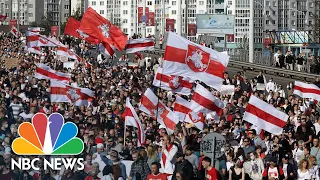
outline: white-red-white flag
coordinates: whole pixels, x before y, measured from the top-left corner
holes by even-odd
[[[14,37],[15,35],[16,38],[20,36],[20,33],[18,29],[14,26],[12,26],[10,31],[11,35],[12,33]]]
[[[159,124],[165,127],[166,127],[168,134],[172,134],[173,133],[177,123],[179,122],[179,118],[167,107],[164,105],[152,91],[152,90],[148,88],[145,92],[141,100],[141,105],[139,109],[144,112],[156,119]]]
[[[45,29],[38,27],[28,27],[28,31],[31,32],[38,34],[40,34],[41,31]]]
[[[283,131],[283,129],[287,122],[289,116],[283,112],[280,111],[276,109],[276,108],[260,99],[255,96],[251,96],[247,105],[246,108],[243,119],[248,122],[252,124],[273,134],[280,135]]]
[[[36,33],[29,31],[26,32],[27,40],[27,46],[29,47],[33,47],[38,46],[38,47],[42,46],[53,47],[60,46],[64,46],[61,42],[54,38],[50,38],[43,35],[38,34],[40,33]]]
[[[83,88],[75,87],[59,82],[55,80],[51,80],[50,83],[50,101],[53,102],[67,102],[71,103],[76,106],[87,106],[90,101],[94,98],[94,92],[91,90],[87,88]]]
[[[294,86],[294,90],[293,94],[299,95],[300,97],[305,98],[310,98],[315,100],[320,101],[320,88],[317,86],[313,84],[309,84],[297,81],[296,80]]]
[[[105,55],[108,56],[113,56],[115,52],[116,48],[112,45],[111,45],[106,42],[104,42],[102,41],[99,45],[99,51]]]
[[[211,92],[201,85],[199,84],[197,84],[196,88],[193,95],[192,96],[190,109],[191,109],[196,112],[200,112],[200,111],[205,113],[216,112],[219,117],[222,113],[225,106],[224,102],[219,99],[215,96]]]
[[[34,76],[35,78],[42,79],[53,79],[59,81],[65,82],[66,83],[70,82],[71,78],[71,75],[66,73],[59,72],[52,69],[48,66],[44,64],[40,63],[37,66],[35,75]]]
[[[131,39],[127,41],[126,48],[126,53],[133,53],[141,51],[150,51],[154,50],[155,43],[153,39],[151,38],[142,38],[138,39]]]
[[[27,48],[29,47],[25,46],[24,50],[27,52],[36,54],[40,55],[44,54],[43,53],[40,47],[33,47]]]
[[[186,122],[192,124],[200,130],[202,131],[204,127],[205,121],[205,114],[202,112],[196,112],[191,109],[192,107],[192,106],[191,102],[188,101],[179,96],[176,96],[176,99],[174,103],[173,109],[174,113],[178,116],[180,121],[182,122]]]
[[[163,74],[162,72],[162,68],[158,68],[154,78],[153,83],[154,86],[159,87],[165,90],[172,91],[175,93],[186,95],[192,94],[191,93],[191,91],[193,87],[192,81],[188,78],[184,78],[179,76],[169,75]]]
[[[133,107],[130,102],[130,100],[128,97],[126,100],[126,104],[125,121],[125,125],[128,126],[132,126],[136,128],[137,128],[138,132],[138,147],[139,147],[145,143],[145,135],[141,120],[139,118]]]
[[[69,49],[68,48],[63,46],[59,46],[57,49],[57,55],[63,56],[68,58],[73,59],[78,62],[81,62],[81,58],[73,51]]]
[[[175,75],[189,78],[193,80],[199,80],[203,82],[209,86],[214,88],[219,91],[222,85],[223,78],[223,74],[226,68],[229,61],[229,56],[211,49],[192,42],[174,33],[170,32],[168,34],[168,39],[165,52],[163,66],[163,73],[166,74]]]

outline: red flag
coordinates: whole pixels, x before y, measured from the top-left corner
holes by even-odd
[[[121,30],[121,29],[114,25],[106,19],[99,15],[96,11],[89,7],[84,14],[82,19],[81,22],[80,28],[86,33],[105,42],[106,42],[111,45],[114,45],[118,50],[122,51],[126,45],[127,41],[127,37]]]
[[[78,21],[75,19],[71,17],[69,17],[66,25],[64,30],[64,34],[65,34],[76,37],[76,38],[83,39],[89,43],[93,44],[97,44],[101,41],[100,40],[84,33],[80,28],[80,21]]]

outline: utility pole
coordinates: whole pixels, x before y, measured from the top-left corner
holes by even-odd
[[[146,36],[146,0],[142,0],[143,6],[143,16],[144,18],[142,24],[142,37],[145,38]]]
[[[17,21],[17,28],[19,32],[20,28],[20,0],[17,0],[18,4],[18,7],[17,18],[18,16]]]
[[[134,32],[137,36],[138,33],[137,32],[137,21],[138,23],[137,18],[137,0],[133,0],[133,14],[134,18],[133,25]]]
[[[254,0],[250,0],[250,10],[249,27],[249,62],[252,63],[253,63],[254,53],[254,20],[253,22],[254,16]]]
[[[163,8],[162,12],[163,16],[162,22],[163,20],[162,25],[163,25],[162,30],[162,34],[164,37],[166,30],[166,26],[165,28],[166,24],[165,26],[166,21],[165,12],[165,0],[162,0],[163,5],[162,3]]]
[[[177,34],[181,36],[182,32],[182,21],[181,10],[181,6],[182,0],[177,0],[178,5],[177,14]]]
[[[58,17],[59,18],[58,25],[58,29],[59,27],[58,31],[59,37],[61,34],[61,8],[62,10],[61,5],[61,0],[59,0],[59,4],[58,8],[59,6],[58,13],[59,14]]]
[[[188,4],[189,0],[185,0],[185,6],[186,4],[185,13],[185,32],[187,38],[188,35]]]

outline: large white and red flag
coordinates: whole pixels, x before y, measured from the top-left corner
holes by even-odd
[[[51,80],[50,83],[50,101],[53,102],[67,102],[71,103],[76,106],[87,106],[90,101],[94,98],[94,92],[91,90],[87,88],[83,88],[75,87],[59,82],[55,80]]]
[[[138,147],[139,147],[145,143],[145,135],[141,120],[139,118],[136,112],[130,102],[130,100],[128,97],[126,100],[126,104],[125,121],[125,125],[128,126],[132,126],[136,128],[137,128],[138,132]]]
[[[26,52],[32,53],[40,55],[44,54],[43,53],[40,47],[33,47],[27,48],[29,47],[25,46],[24,49]]]
[[[116,48],[121,51],[125,48],[128,39],[126,35],[122,32],[120,28],[116,26],[106,19],[100,15],[93,9],[89,7],[84,14],[81,21],[80,28],[82,31],[89,35],[108,43],[109,44],[116,47]]]
[[[162,68],[158,68],[155,76],[153,81],[153,85],[157,87],[159,87],[165,90],[172,91],[175,93],[186,95],[192,94],[191,93],[191,91],[193,87],[193,83],[192,82],[189,78],[185,78],[178,76],[171,75],[167,75],[162,73]]]
[[[150,51],[154,50],[154,48],[155,44],[154,39],[150,38],[142,38],[138,39],[132,39],[128,40],[125,49],[126,47],[126,53],[133,53],[141,51]]]
[[[294,86],[294,90],[293,94],[299,95],[300,97],[305,98],[310,98],[315,100],[320,101],[320,88],[317,86],[313,84],[309,84],[297,81],[296,80]]]
[[[71,75],[66,73],[59,72],[52,69],[48,66],[44,64],[40,63],[37,66],[35,75],[34,76],[35,78],[42,79],[53,79],[59,81],[66,82],[64,83],[70,82],[71,78]]]
[[[276,109],[276,108],[260,99],[255,96],[251,96],[247,105],[243,119],[248,122],[252,124],[273,134],[280,135],[283,131],[283,129],[287,122],[289,116],[283,112],[280,111]]]
[[[50,38],[43,35],[38,34],[40,33],[36,33],[29,31],[28,30],[26,34],[27,38],[27,45],[28,47],[32,47],[39,46],[37,47],[44,46],[52,47],[59,46],[64,46],[61,42],[54,38]]]
[[[164,105],[152,91],[152,90],[148,88],[145,92],[141,100],[141,105],[139,109],[144,112],[156,119],[158,123],[159,123],[163,126],[166,127],[168,134],[172,134],[173,133],[177,123],[179,122],[179,118],[167,107]]]
[[[78,21],[72,17],[69,17],[66,25],[64,30],[64,34],[66,34],[80,39],[84,39],[87,42],[93,44],[97,44],[101,41],[100,40],[89,35],[83,32],[80,28],[81,21]]]
[[[189,78],[193,80],[199,80],[203,82],[209,86],[214,88],[219,91],[222,85],[223,78],[223,74],[226,68],[229,61],[229,56],[211,49],[192,42],[172,32],[168,32],[168,39],[165,52],[163,66],[163,73],[166,74],[175,75]]]
[[[41,31],[45,29],[38,27],[28,27],[28,31],[31,32],[38,34],[40,34]]]
[[[18,29],[14,26],[12,26],[10,32],[11,34],[17,38],[20,36],[20,33]]]
[[[99,51],[105,55],[108,56],[112,56],[114,55],[115,51],[116,48],[114,46],[110,45],[106,42],[101,42],[99,45]]]
[[[81,62],[81,58],[73,51],[69,49],[68,48],[63,46],[59,46],[57,49],[57,55],[63,56],[68,58],[73,59],[78,62]]]

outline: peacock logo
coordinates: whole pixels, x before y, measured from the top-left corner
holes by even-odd
[[[65,123],[62,115],[58,113],[53,113],[48,117],[42,113],[36,113],[32,119],[32,123],[26,122],[23,123],[19,126],[18,131],[19,137],[14,140],[12,144],[12,149],[16,154],[21,155],[78,155],[83,151],[84,147],[83,141],[77,137],[78,132],[78,128],[73,122],[69,122]]]

